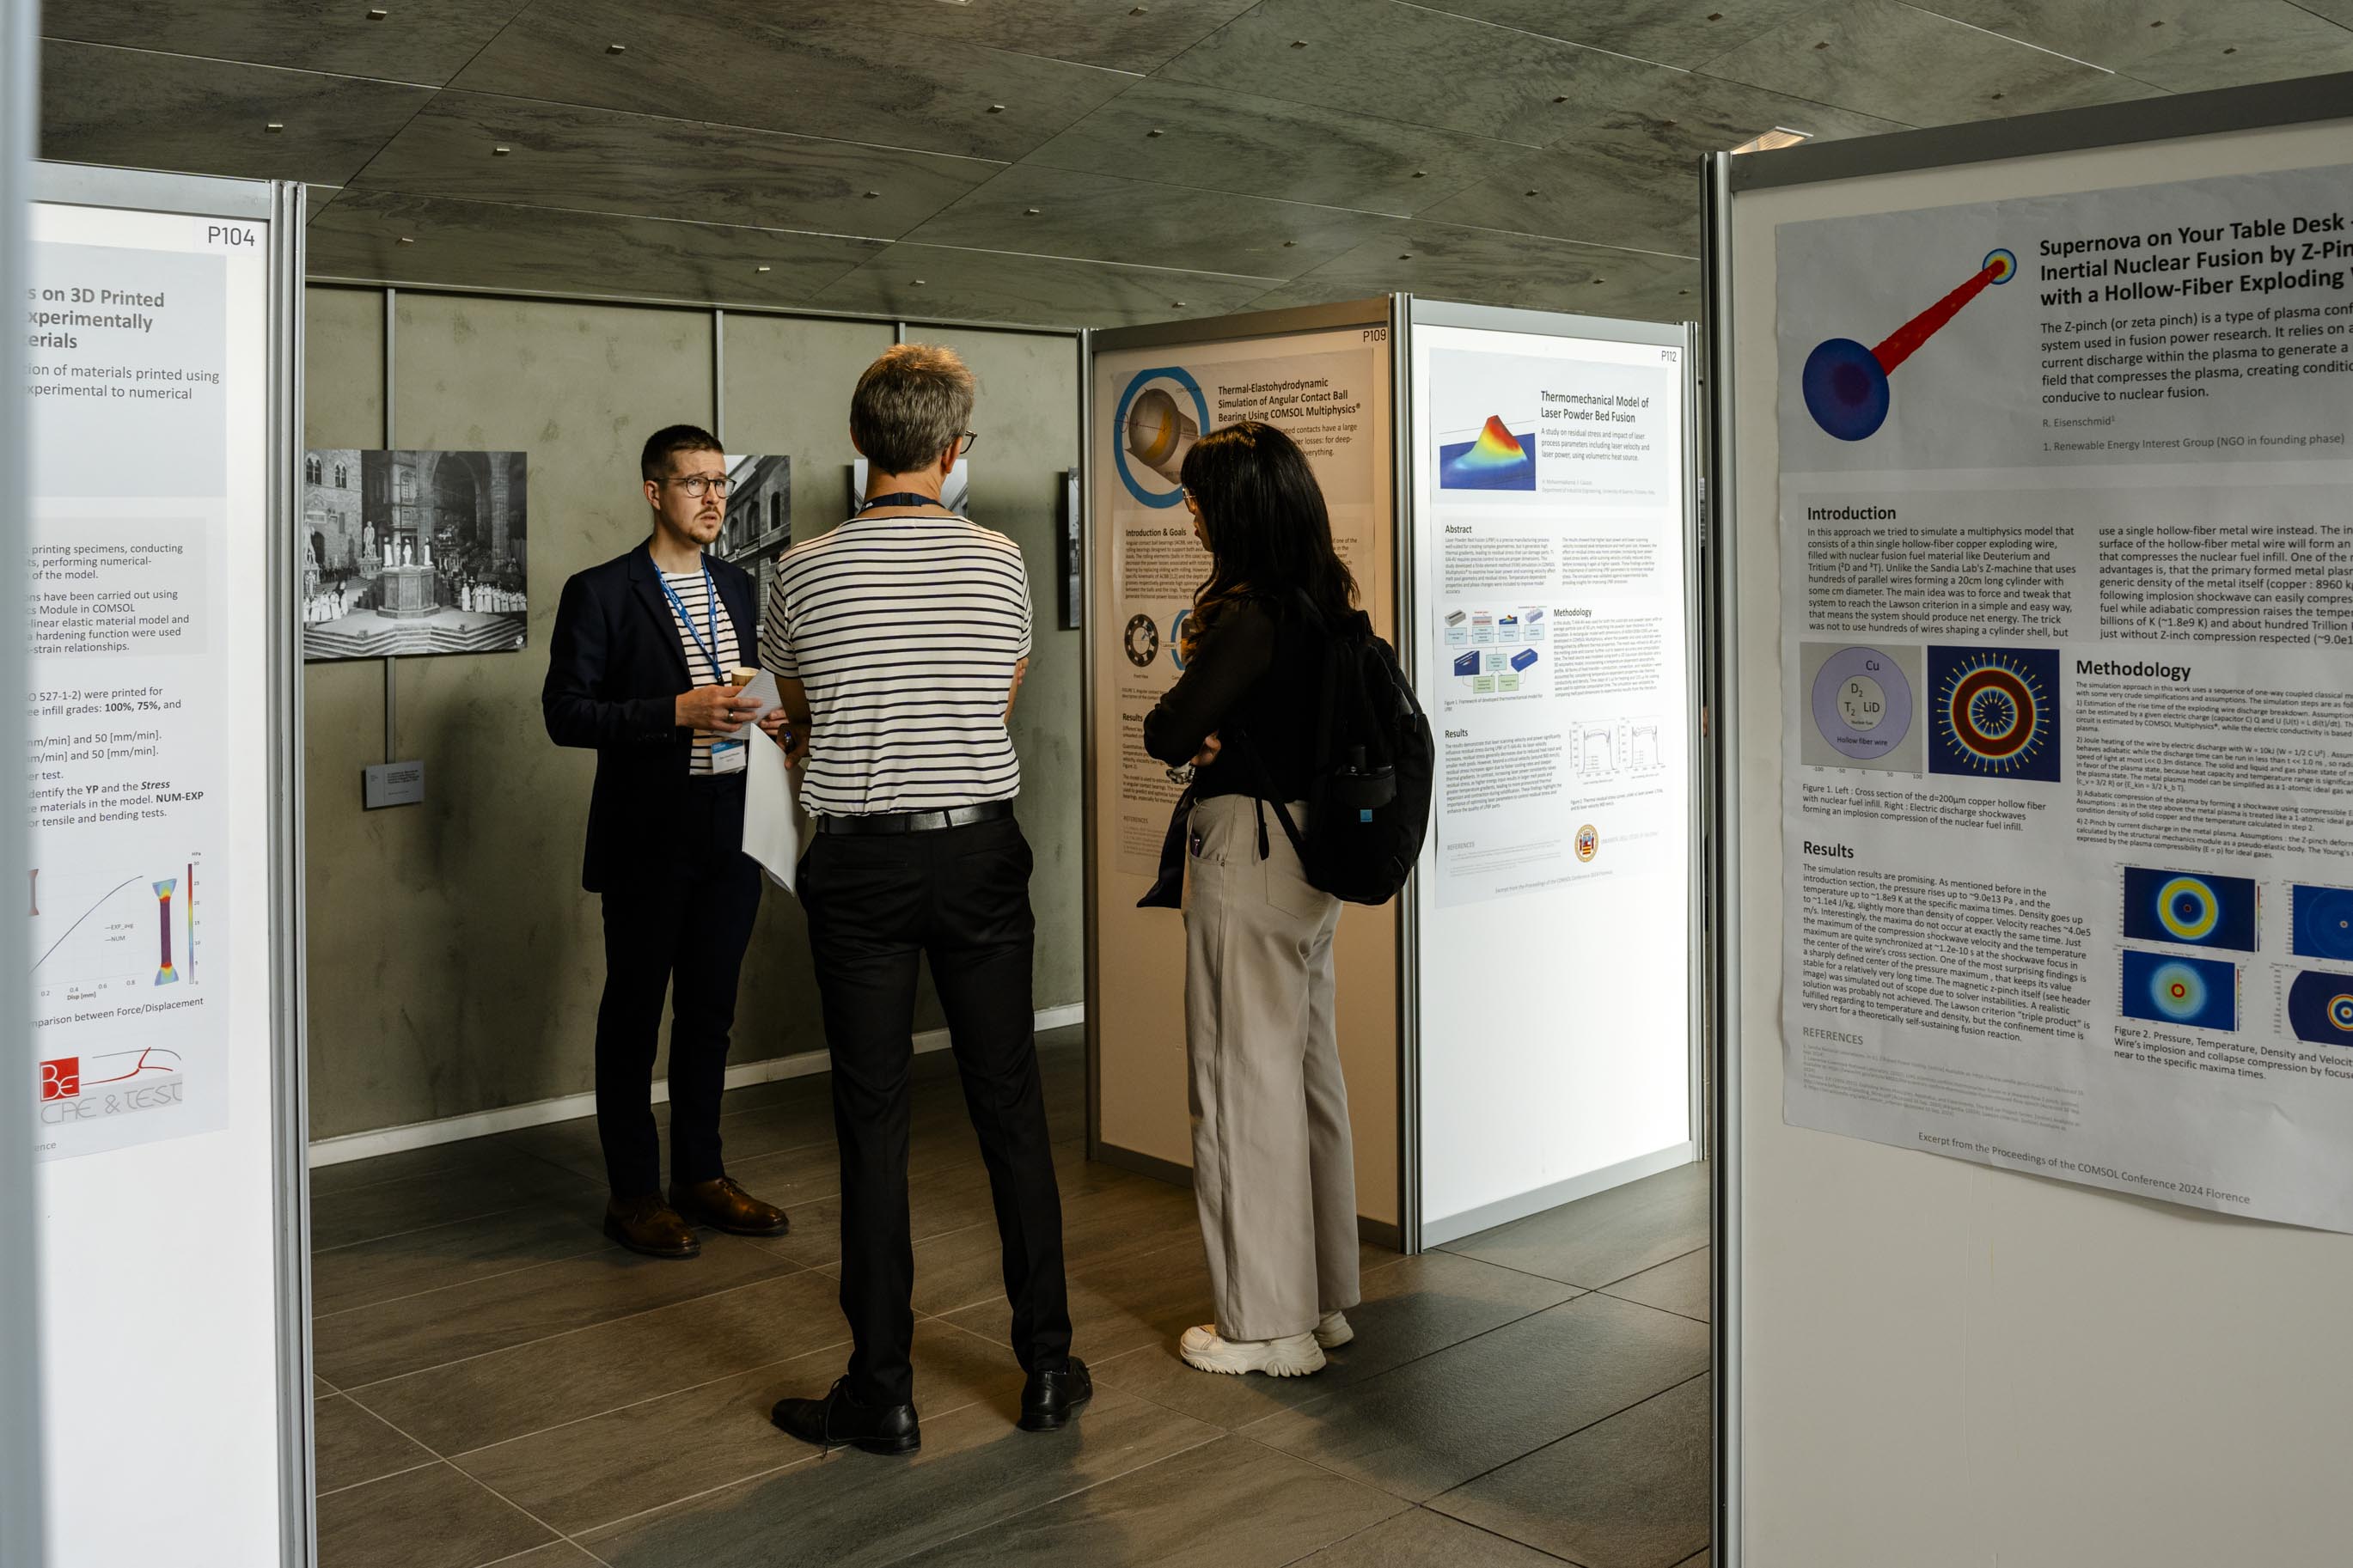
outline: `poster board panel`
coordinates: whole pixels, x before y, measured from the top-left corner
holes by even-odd
[[[299,734],[290,695],[298,650],[291,580],[301,195],[294,187],[44,166],[31,218],[33,871],[22,938],[31,945],[36,1105],[50,1561],[63,1567],[135,1561],[243,1563],[307,1561],[310,1548],[307,1339],[299,1053],[299,916],[292,889]]]
[[[2353,1386],[2327,1306],[2353,1288],[2353,1240],[2191,1210],[2098,1173],[2120,1196],[2012,1161],[2008,1170],[1829,1133],[1784,1054],[1790,879],[1803,896],[1806,839],[1876,853],[1868,836],[1798,831],[1795,868],[1785,813],[1813,734],[1811,690],[1838,653],[1870,637],[1793,636],[1786,601],[1806,564],[1784,554],[1785,481],[1827,433],[1802,405],[1804,361],[1831,332],[1779,315],[1797,292],[1779,268],[1805,252],[1803,224],[1936,225],[1947,209],[2026,200],[2084,239],[2106,232],[2135,190],[2343,163],[2344,123],[2192,136],[2200,116],[2186,101],[2137,133],[2167,140],[2034,154],[2015,127],[1963,128],[2003,154],[1967,153],[1951,166],[1745,188],[1714,232],[1717,411],[1727,452],[1725,763],[1733,1000],[1724,1074],[1731,1160],[1720,1319],[1730,1420],[1727,1563],[1839,1564],[1886,1562],[1892,1542],[1916,1564],[2122,1561],[2165,1564],[2328,1556],[2346,1526],[2322,1454]],[[2044,321],[2083,312],[2038,291],[2022,308],[2031,360],[1973,378],[1950,342],[1913,347],[1884,378],[1894,406],[1947,418],[1946,434],[1919,431],[1906,483],[1930,489],[2016,488],[2017,454],[1937,447],[1954,429],[2042,442],[2044,376],[2108,368],[2042,364]],[[1892,331],[2011,250],[2022,267],[2043,258],[2000,238],[1926,279],[1905,253],[1877,258],[1865,280],[1841,271],[1866,354],[1885,347]],[[2193,946],[2126,939],[2125,864],[2112,891],[2086,908],[2101,922],[2102,1043],[2122,1024],[2126,951],[2202,958]],[[2117,676],[2076,670],[2072,638],[2008,627],[2000,636],[1919,635],[1920,650],[1963,642],[2065,653],[2059,715]],[[2199,1094],[2198,1079],[2143,1062],[2137,1097],[2107,1092],[2107,1108],[2165,1121]],[[1923,734],[1918,774],[1965,803],[2048,791],[2049,779],[1965,777],[1926,768],[1934,731]],[[1843,762],[1812,763],[1851,789],[1911,773],[1909,754],[1868,768],[1828,737]],[[1822,485],[1859,493],[1793,505],[1886,507],[1884,474]],[[2075,472],[2031,480],[2041,510],[2052,491],[2080,492],[2087,522],[2105,498]],[[1829,725],[1857,745],[1873,733],[1833,702]],[[2183,660],[2119,647],[2122,663],[2205,663],[2212,646]],[[1947,321],[1989,313],[1991,278]],[[2344,486],[2344,475],[2307,462],[2301,482]],[[2007,710],[1961,713],[1992,731],[2019,721]],[[2242,121],[2252,98],[2232,93],[2215,113]],[[1977,867],[2018,871],[1994,844]],[[2133,1018],[2128,1026],[2170,1036],[2179,1024]],[[2209,847],[2188,871],[2221,876]],[[2054,117],[2049,144],[2065,142],[2070,117]]]
[[[1356,576],[1363,603],[1381,636],[1394,637],[1394,490],[1388,301],[1186,325],[1184,329],[1092,333],[1086,446],[1091,595],[1088,615],[1092,966],[1088,1022],[1095,1067],[1098,1146],[1108,1154],[1176,1173],[1192,1166],[1184,1031],[1184,931],[1176,911],[1134,908],[1149,887],[1179,787],[1141,748],[1140,722],[1177,675],[1182,625],[1208,563],[1191,529],[1175,474],[1198,436],[1242,417],[1282,426],[1305,449],[1326,495],[1337,549]],[[1335,942],[1341,1059],[1349,1088],[1360,1217],[1390,1237],[1399,1226],[1395,909],[1347,907]]]
[[[1699,945],[1690,342],[1687,328],[1414,301],[1409,346],[1413,669],[1438,742],[1436,795],[1417,900],[1417,1098],[1420,1239],[1433,1246],[1694,1159]]]

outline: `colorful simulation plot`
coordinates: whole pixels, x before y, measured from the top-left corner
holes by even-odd
[[[2124,936],[2128,940],[2170,942],[2254,952],[2258,945],[2259,909],[2257,884],[2251,879],[2199,875],[2173,870],[2127,867],[2125,871]]]
[[[1490,416],[1474,440],[1441,445],[1439,451],[1439,479],[1441,489],[1533,490],[1536,486],[1534,433],[1514,434],[1497,415]]]
[[[2291,887],[2291,950],[2295,956],[2353,963],[2353,889],[2322,886],[2297,884]]]
[[[2062,777],[2059,657],[2055,651],[1990,647],[1930,647],[1927,676],[1933,694],[1928,771],[1933,773],[2056,782]]]
[[[160,945],[159,968],[153,983],[156,986],[175,983],[179,977],[173,963],[171,900],[178,884],[178,879],[168,879],[152,883],[159,903]]]
[[[2124,1016],[2156,1023],[2234,1032],[2237,1026],[2237,977],[2235,965],[2226,961],[2182,957],[2128,950],[2123,953],[2121,1010]]]
[[[2301,1042],[2353,1048],[2353,976],[2309,971],[2298,973],[2289,987],[2287,1011],[2292,1031]]]
[[[1826,433],[1841,440],[1859,441],[1873,434],[1886,420],[1892,399],[1889,376],[1986,288],[2008,282],[2017,274],[2017,259],[2009,249],[1998,248],[1987,254],[1975,274],[1902,326],[1873,349],[1847,337],[1823,341],[1810,353],[1801,372],[1800,390],[1809,413]]]

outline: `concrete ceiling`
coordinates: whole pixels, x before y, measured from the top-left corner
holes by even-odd
[[[42,150],[50,158],[309,182],[313,276],[1044,324],[1103,325],[1346,299],[1403,288],[1433,297],[1667,320],[1698,313],[1695,158],[1780,125],[1831,139],[2353,68],[2353,0],[75,0],[45,12]]]

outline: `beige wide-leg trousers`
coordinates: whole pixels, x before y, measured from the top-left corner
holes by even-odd
[[[1187,942],[1186,1006],[1196,1194],[1220,1335],[1231,1341],[1275,1340],[1313,1331],[1321,1311],[1345,1310],[1359,1301],[1358,1251],[1350,1122],[1335,1036],[1333,945],[1340,902],[1310,885],[1272,808],[1266,808],[1267,856],[1261,859],[1258,802],[1229,795],[1200,802],[1193,808],[1184,906]]]

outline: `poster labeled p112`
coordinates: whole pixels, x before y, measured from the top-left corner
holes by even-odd
[[[1783,225],[1777,233],[1784,709],[1784,1112],[1788,1122],[2226,1213],[2353,1232],[2353,170],[2337,166]]]

